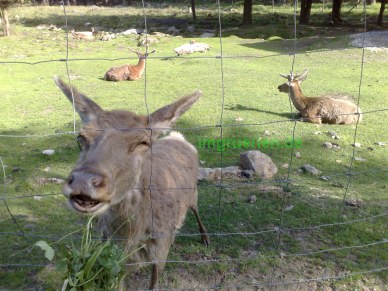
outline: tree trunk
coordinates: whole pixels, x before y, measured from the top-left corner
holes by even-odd
[[[377,20],[377,24],[381,26],[382,25],[383,25],[384,12],[385,8],[385,7],[387,0],[381,0],[381,5],[379,14]]]
[[[1,16],[2,23],[3,29],[3,35],[6,36],[10,36],[10,26],[8,16],[7,8],[1,8],[0,12]]]
[[[243,25],[251,25],[252,23],[252,0],[244,0],[243,17]]]
[[[192,12],[193,22],[196,22],[197,18],[196,17],[195,2],[195,0],[191,0],[191,8]]]
[[[332,21],[335,23],[340,23],[342,22],[341,15],[341,10],[342,0],[333,0],[332,15]]]
[[[311,11],[312,1],[313,0],[302,0],[301,3],[301,8],[300,15],[299,24],[309,24],[309,19]]]

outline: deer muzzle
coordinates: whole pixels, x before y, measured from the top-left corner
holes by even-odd
[[[84,213],[94,213],[102,209],[103,206],[107,206],[109,202],[103,195],[106,191],[106,177],[100,174],[92,173],[81,171],[73,171],[68,178],[65,184],[64,188],[64,192],[65,196],[69,199],[69,203],[72,208],[79,212]]]

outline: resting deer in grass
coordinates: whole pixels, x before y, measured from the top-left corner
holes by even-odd
[[[359,107],[350,101],[342,99],[336,99],[328,96],[316,97],[308,97],[304,95],[300,87],[300,85],[307,77],[308,70],[306,69],[303,73],[294,75],[290,74],[287,75],[283,74],[279,74],[288,81],[278,87],[279,91],[289,94],[293,104],[297,110],[301,113],[302,117],[306,119],[310,122],[319,124],[323,123],[336,124],[354,124],[361,121],[362,119],[361,111]]]
[[[69,207],[77,212],[98,215],[99,227],[105,236],[109,236],[131,217],[131,222],[120,228],[122,235],[126,236],[126,249],[132,250],[146,244],[141,250],[131,256],[130,261],[135,263],[152,262],[151,290],[157,288],[159,273],[163,270],[167,256],[175,235],[182,225],[188,209],[193,211],[197,220],[203,243],[209,245],[208,237],[199,215],[197,205],[197,180],[198,162],[197,149],[178,132],[172,132],[167,136],[157,139],[160,134],[174,124],[178,118],[190,108],[200,97],[200,91],[179,99],[173,103],[153,112],[149,117],[122,110],[106,111],[90,99],[56,77],[56,83],[70,101],[74,103],[75,109],[81,117],[82,127],[78,139],[83,148],[79,159],[64,185],[64,194],[68,200]]]
[[[156,50],[154,50],[149,53],[144,53],[144,54],[134,50],[130,49],[130,51],[136,53],[139,58],[138,64],[136,65],[125,65],[117,67],[113,67],[107,71],[104,77],[105,80],[110,81],[123,81],[127,80],[132,81],[139,80],[141,77],[145,69],[145,61],[149,54],[153,54]]]
[[[86,40],[90,40],[94,39],[94,37],[96,33],[94,27],[93,28],[92,26],[91,31],[82,31],[76,32],[73,28],[71,31],[72,34],[75,39],[79,40],[83,39]]]

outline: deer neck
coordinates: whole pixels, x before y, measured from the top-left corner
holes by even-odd
[[[138,64],[136,66],[138,69],[139,73],[143,73],[145,69],[145,58],[139,58]]]
[[[290,96],[293,104],[298,111],[302,111],[306,106],[307,102],[307,98],[303,93],[298,83],[299,82],[293,82],[290,87]]]

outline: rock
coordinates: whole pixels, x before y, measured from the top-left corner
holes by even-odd
[[[320,180],[329,181],[330,179],[330,177],[326,176],[322,176],[318,178],[322,179]]]
[[[200,165],[202,165],[206,163],[206,161],[201,160],[199,161]]]
[[[219,168],[199,168],[198,175],[198,180],[201,181],[216,181],[221,179],[221,174],[222,172],[222,177],[223,179],[230,178],[240,178],[241,176],[241,169],[237,166],[229,166],[231,167]]]
[[[321,145],[325,148],[331,149],[333,146],[334,145],[330,142],[325,142]]]
[[[306,173],[307,173],[317,176],[321,174],[322,172],[314,167],[308,164],[306,164],[299,169],[301,169]]]
[[[283,210],[285,211],[291,211],[294,207],[294,205],[290,205]]]
[[[65,181],[65,180],[58,178],[48,178],[47,181],[51,183],[60,184],[64,183]]]
[[[136,35],[144,32],[143,31],[142,29],[138,29],[132,28],[130,29],[129,29],[123,32],[121,32],[121,34],[126,35],[131,35],[135,34]]]
[[[217,169],[221,169],[219,168],[201,168],[200,166],[198,173],[198,180],[202,181],[206,180],[209,181],[213,180],[213,174]]]
[[[43,169],[44,172],[48,172],[52,169],[49,167],[47,167]]]
[[[357,161],[364,162],[368,161],[364,158],[358,157],[355,157],[356,162]]]
[[[240,164],[243,170],[252,170],[255,174],[257,176],[263,179],[271,179],[276,174],[278,169],[271,159],[265,154],[257,150],[248,151],[240,154]]]
[[[50,156],[54,154],[55,152],[55,150],[49,149],[45,150],[41,153],[44,155]]]
[[[335,149],[339,149],[340,147],[340,145],[336,143],[332,143],[332,147]]]
[[[328,131],[327,134],[329,136],[333,139],[340,139],[340,138],[337,134],[336,132],[332,131]]]
[[[288,168],[289,166],[289,164],[287,163],[285,163],[280,167],[284,168]]]
[[[180,30],[181,29],[177,29],[173,26],[169,27],[169,29],[168,27],[167,32],[172,35],[176,35],[179,34]]]
[[[240,122],[244,120],[244,119],[238,116],[238,117],[235,118],[235,121]]]
[[[242,170],[237,166],[230,166],[228,167],[222,168],[222,174],[223,178],[234,177],[240,177],[241,175]],[[221,168],[220,171],[221,173]]]
[[[42,198],[42,196],[35,195],[33,196],[34,200],[41,200]]]
[[[258,200],[257,199],[256,195],[253,194],[249,196],[248,201],[250,203],[254,203]]]
[[[116,34],[112,33],[114,34],[107,33],[103,35],[100,39],[102,41],[109,41],[116,38]]]
[[[187,28],[187,32],[188,31],[191,33],[195,31],[195,27],[193,26],[188,26]]]
[[[202,34],[198,37],[203,38],[208,38],[216,36],[215,35],[215,33],[211,32],[207,32]]]
[[[362,200],[360,199],[356,199],[350,198],[344,201],[345,205],[351,206],[354,207],[360,207],[362,203]]]
[[[251,170],[244,170],[241,172],[241,176],[247,178],[252,178],[254,174],[255,173]]]
[[[300,152],[295,152],[295,156],[298,158],[301,158],[301,156]]]
[[[191,53],[198,52],[205,52],[209,50],[210,48],[211,47],[207,44],[203,43],[198,43],[194,41],[192,41],[188,44],[185,44],[178,47],[174,49],[174,52],[178,55],[193,54]]]
[[[270,134],[271,133],[267,130],[265,130],[264,133],[265,136],[269,136]]]
[[[353,147],[360,148],[361,146],[361,144],[356,142],[352,144]]]
[[[321,131],[317,131],[312,134],[317,135],[321,134]]]
[[[387,144],[383,142],[376,142],[376,145],[383,146],[385,146]]]

